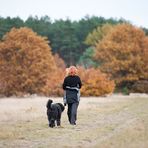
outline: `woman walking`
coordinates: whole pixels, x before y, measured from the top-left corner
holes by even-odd
[[[80,89],[82,85],[80,77],[77,74],[77,68],[74,66],[70,66],[68,69],[68,74],[65,78],[63,84],[63,88],[65,91],[64,102],[65,106],[67,103],[68,107],[67,114],[68,115],[68,119],[71,125],[76,125],[77,115],[77,109],[79,104],[80,98]]]

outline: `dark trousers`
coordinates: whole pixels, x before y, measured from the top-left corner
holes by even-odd
[[[68,112],[67,110],[68,119],[71,125],[72,124],[76,124],[77,116],[77,110],[79,103],[77,102],[75,103],[68,103]]]

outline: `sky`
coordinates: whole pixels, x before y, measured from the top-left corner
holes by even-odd
[[[104,17],[106,19],[111,18],[118,19],[122,18],[131,22],[135,26],[148,28],[148,0],[0,0],[0,16],[5,18],[8,16],[12,17],[11,18],[15,17],[19,17],[25,21],[29,16],[36,16],[41,17],[46,15],[50,17],[52,21],[53,20],[64,19],[64,20],[68,18],[73,21],[74,20],[79,20],[83,18],[87,15],[92,16]]]

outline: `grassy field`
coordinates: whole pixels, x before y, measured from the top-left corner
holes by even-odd
[[[49,128],[47,119],[46,114],[46,103],[49,98],[33,96],[24,98],[4,98],[0,99],[0,148],[148,148],[148,95],[130,95],[128,96],[116,95],[105,97],[94,97],[82,98],[78,110],[78,118],[76,126],[69,125],[67,118],[67,106],[62,115],[62,127],[58,128]],[[57,102],[62,102],[62,98],[50,98]]]

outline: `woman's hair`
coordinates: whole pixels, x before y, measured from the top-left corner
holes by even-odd
[[[77,75],[77,68],[74,66],[70,66],[67,70],[68,75],[72,76]]]

